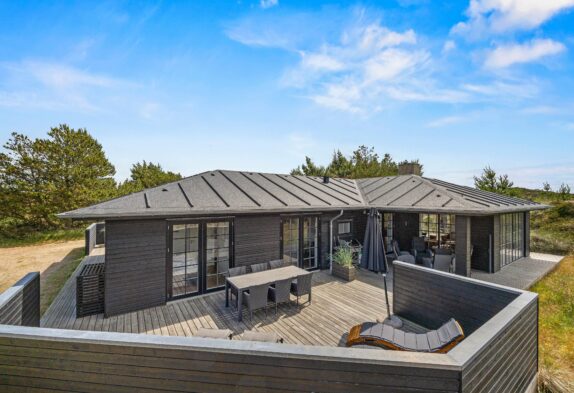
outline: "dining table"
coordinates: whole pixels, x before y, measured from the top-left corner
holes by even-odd
[[[242,320],[243,293],[251,287],[259,285],[268,284],[270,285],[277,281],[288,279],[294,279],[299,276],[313,273],[293,265],[288,266],[252,273],[245,274],[226,278],[225,285],[225,289],[226,307],[229,307],[229,291],[230,287],[235,288],[237,293],[238,311],[238,321]]]

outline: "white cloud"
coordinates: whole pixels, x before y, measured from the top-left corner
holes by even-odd
[[[444,44],[442,49],[442,53],[447,53],[455,49],[456,49],[456,43],[452,40],[446,40]]]
[[[468,120],[468,117],[460,116],[445,116],[447,117],[442,117],[429,122],[426,126],[430,128],[439,128],[454,124],[457,124],[465,121]]]
[[[410,79],[426,66],[430,59],[430,54],[425,50],[416,47],[416,33],[412,30],[401,32],[393,31],[377,23],[357,23],[342,32],[339,42],[331,44],[324,44],[314,50],[298,51],[300,60],[297,66],[287,71],[282,80],[284,86],[308,90],[307,96],[317,104],[328,108],[356,113],[364,113],[376,110],[380,105],[376,102],[384,95],[391,95],[390,86],[402,86],[403,90],[409,91],[412,87]]]
[[[486,59],[484,65],[488,68],[494,69],[507,67],[516,64],[533,62],[545,57],[558,54],[566,50],[566,48],[562,43],[549,39],[535,39],[524,44],[516,44],[502,45],[487,53]]]
[[[484,35],[493,34],[498,34],[515,30],[527,30],[536,28],[557,14],[563,11],[574,7],[574,0],[471,0],[466,13],[468,17],[467,21],[459,23],[452,28],[453,33],[457,33],[476,38]]]
[[[539,91],[538,85],[534,82],[529,81],[517,82],[509,82],[496,81],[484,84],[470,83],[461,84],[461,88],[466,91],[475,95],[485,97],[492,99],[497,99],[503,97],[510,97],[513,101],[519,98],[526,99],[531,98],[537,95]]]
[[[260,0],[260,7],[264,9],[266,9],[274,7],[278,5],[280,1],[276,0]]]

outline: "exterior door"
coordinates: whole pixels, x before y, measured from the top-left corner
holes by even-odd
[[[199,294],[223,288],[225,283],[224,275],[232,264],[232,232],[233,222],[229,220],[212,220],[183,223],[175,223],[168,226],[171,246],[168,251],[170,256],[168,258],[167,297],[170,299]]]
[[[318,267],[319,257],[319,216],[297,217],[289,217],[287,216],[282,218],[282,255],[285,262],[307,269],[314,269]]]

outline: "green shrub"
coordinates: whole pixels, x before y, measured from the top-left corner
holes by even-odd
[[[346,267],[351,267],[353,263],[353,252],[350,246],[345,243],[337,248],[333,255],[333,261],[339,265]]]

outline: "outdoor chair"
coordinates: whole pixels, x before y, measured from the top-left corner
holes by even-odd
[[[415,257],[415,261],[424,265],[423,258],[433,258],[433,253],[426,248],[425,237],[414,237],[412,241],[412,245],[413,255]]]
[[[197,332],[194,335],[194,337],[208,338],[223,339],[227,339],[231,340],[233,336],[233,332],[228,329],[217,329],[203,328],[199,328]]]
[[[415,257],[409,254],[407,255],[399,255],[396,259],[396,260],[411,264],[416,264]]]
[[[247,331],[242,334],[241,340],[248,341],[266,342],[275,343],[282,343],[284,342],[283,338],[279,336],[276,332],[265,332]]]
[[[310,305],[311,301],[312,275],[309,272],[308,274],[299,275],[295,281],[291,283],[291,293],[297,297],[297,305],[299,305],[299,299],[301,296],[308,295],[308,302]]]
[[[272,269],[279,268],[284,266],[284,262],[283,259],[277,259],[279,260],[274,260],[269,262],[269,266],[271,270]]]
[[[451,253],[450,255],[444,254],[435,254],[433,264],[433,269],[446,272],[452,272],[453,270],[453,261],[454,257]]]
[[[254,273],[263,271],[268,270],[269,266],[270,265],[266,262],[264,263],[254,264],[250,266],[252,272]]]
[[[237,267],[229,268],[227,272],[227,277],[230,277],[239,276],[247,273],[247,268],[244,266],[239,266],[241,267]],[[232,286],[230,286],[231,298],[232,302],[233,300],[233,296],[235,296],[235,305],[237,308],[237,290]]]
[[[464,333],[462,328],[456,320],[452,318],[436,330],[432,330],[421,334],[406,332],[386,324],[375,322],[369,322],[354,326],[350,331],[348,335],[346,344],[348,347],[356,345],[369,345],[394,350],[436,353],[446,353],[464,339]]]
[[[387,253],[387,257],[391,257],[393,259],[398,260],[399,256],[404,255],[411,255],[411,253],[407,251],[401,251],[397,240],[393,240],[391,244],[391,251]]]
[[[268,293],[269,286],[266,284],[260,285],[249,287],[249,292],[243,294],[244,303],[247,307],[249,311],[250,315],[250,319],[252,319],[253,311],[264,308],[267,317]]]
[[[275,303],[275,314],[277,314],[277,310],[278,304],[285,303],[290,303],[290,295],[291,283],[292,279],[283,279],[285,280],[276,281],[273,286],[269,286],[269,300]]]

